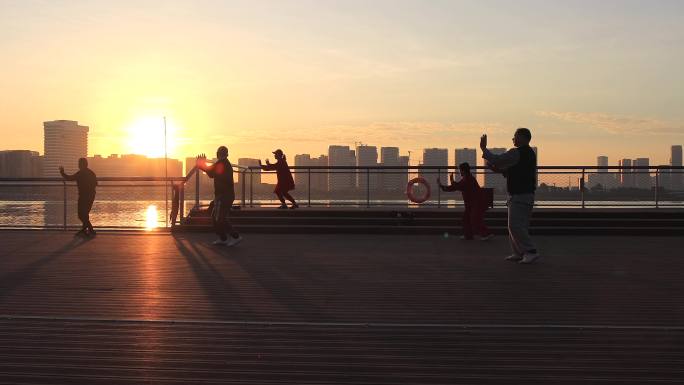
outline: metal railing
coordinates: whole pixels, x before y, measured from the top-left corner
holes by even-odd
[[[670,207],[683,207],[684,191],[682,180],[684,176],[684,168],[675,166],[634,166],[627,168],[616,166],[538,166],[537,206],[558,207],[642,207],[647,208]],[[458,174],[457,167],[421,166],[295,166],[290,168],[297,182],[298,200],[306,202],[306,206],[347,206],[368,207],[402,205],[411,205],[406,196],[407,182],[415,176],[422,176],[431,183],[432,198],[419,206],[430,207],[453,207],[454,201],[460,202],[458,194],[446,196],[436,185],[435,179],[439,178],[446,184],[448,173]],[[249,207],[278,205],[269,190],[254,182],[256,175],[262,176],[275,173],[264,171],[257,167],[250,167],[242,170],[242,190],[249,190],[249,197],[242,195],[243,205],[246,200]],[[472,167],[481,186],[495,189],[495,206],[504,206],[508,197],[503,176],[491,172],[483,167]],[[393,175],[399,176],[392,179],[395,184],[389,190],[386,181],[378,179]],[[668,183],[663,183],[663,175],[668,176]],[[342,178],[332,179],[342,175],[349,176],[346,180]],[[317,183],[312,179],[321,176]],[[304,195],[300,192],[303,183]],[[255,200],[255,191],[259,196]]]
[[[306,207],[357,207],[362,208],[394,206],[443,208],[461,206],[460,194],[446,194],[436,187],[436,179],[440,177],[445,184],[449,173],[458,173],[454,167],[418,166],[295,166],[291,169],[298,185],[293,195]],[[539,166],[538,171],[538,184],[535,205],[542,207],[578,207],[684,208],[684,168],[667,166],[604,167],[588,166]],[[193,167],[185,177],[99,177],[98,200],[115,201],[118,197],[127,202],[132,202],[130,195],[143,197],[140,202],[146,202],[156,193],[159,198],[171,190],[171,211],[164,213],[164,226],[174,225],[180,217],[181,223],[191,211],[200,209],[213,198],[213,188],[209,179]],[[50,221],[46,220],[42,227],[57,227],[54,222],[58,205],[61,218],[60,227],[65,229],[76,224],[69,220],[70,212],[67,207],[75,201],[75,183],[58,178],[0,178],[0,203],[12,201],[11,188],[18,189],[26,202],[32,196],[38,201],[49,201],[51,205]],[[236,188],[236,203],[243,207],[268,207],[279,204],[272,192],[274,177],[270,184],[256,182],[263,177],[267,178],[275,172],[267,172],[255,167],[234,167],[234,172],[238,177]],[[481,186],[495,189],[494,206],[505,206],[507,196],[503,177],[491,173],[480,167],[473,167]],[[419,205],[411,203],[406,196],[407,181],[415,176],[423,176],[433,186],[431,199]],[[105,227],[142,227],[128,224],[124,226],[111,225]],[[192,205],[186,205],[186,196],[192,196]],[[21,216],[21,209],[14,215]]]

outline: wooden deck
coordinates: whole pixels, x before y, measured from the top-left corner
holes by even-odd
[[[487,243],[461,241],[453,237],[380,235],[245,235],[245,241],[233,249],[212,247],[210,234],[101,233],[95,240],[81,240],[59,231],[2,231],[0,254],[0,384],[119,384],[162,383],[317,384],[340,383],[367,384],[639,383],[681,383],[684,376],[684,240],[678,237],[536,237],[544,257],[539,263],[525,267],[502,260],[509,250],[504,236]]]

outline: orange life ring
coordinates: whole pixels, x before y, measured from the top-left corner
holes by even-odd
[[[407,185],[406,193],[410,201],[420,204],[426,201],[430,198],[431,193],[431,189],[425,178],[421,177],[417,177],[410,180]],[[426,192],[424,196],[420,197],[416,197],[413,192],[412,186],[416,184],[422,184],[426,188]]]

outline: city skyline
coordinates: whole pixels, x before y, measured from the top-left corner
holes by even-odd
[[[3,115],[0,131],[5,149],[41,150],[41,121],[72,118],[90,126],[91,141],[88,154],[135,153],[158,157],[163,150],[162,117],[168,117],[169,155],[177,159],[197,153],[211,153],[220,144],[228,146],[235,158],[254,157],[283,147],[291,154],[321,154],[330,142],[353,146],[356,141],[394,146],[417,153],[432,147],[476,147],[480,134],[488,132],[493,147],[509,147],[512,133],[516,127],[529,127],[546,164],[592,164],[596,154],[650,158],[655,163],[667,163],[662,154],[671,143],[684,143],[684,96],[677,85],[684,82],[681,70],[684,2],[660,0],[645,7],[638,1],[509,2],[423,1],[331,2],[294,1],[285,3],[151,1],[147,2],[40,2],[28,0],[0,5],[0,47],[9,59],[0,63]]]

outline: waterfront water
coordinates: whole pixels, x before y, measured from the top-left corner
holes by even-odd
[[[149,229],[166,226],[166,202],[162,200],[122,200],[120,201],[96,201],[91,212],[91,220],[96,227],[135,228],[145,228]],[[0,227],[62,227],[64,223],[64,207],[62,201],[0,201]],[[654,207],[654,201],[589,201],[585,203],[587,207],[619,208],[626,207],[639,207],[650,208]],[[367,203],[363,200],[356,200],[336,201],[312,200],[312,205],[316,207],[336,206],[357,207],[365,207]],[[566,207],[580,207],[581,203],[577,201],[537,201],[539,207],[557,208]],[[434,202],[430,205],[408,205],[405,200],[385,201],[372,201],[372,206],[421,207],[436,207]],[[66,211],[67,226],[76,226],[80,225],[76,212],[76,202],[68,201]],[[462,202],[455,200],[442,201],[441,208],[455,208],[462,207]],[[280,203],[275,200],[254,201],[255,206],[274,207]],[[674,207],[684,209],[684,202],[660,202],[660,207]],[[497,207],[503,207],[506,202],[496,201]],[[186,201],[186,210],[192,207],[192,203]],[[302,207],[306,206],[307,201],[299,201]],[[206,205],[210,202],[202,200],[201,204]]]

